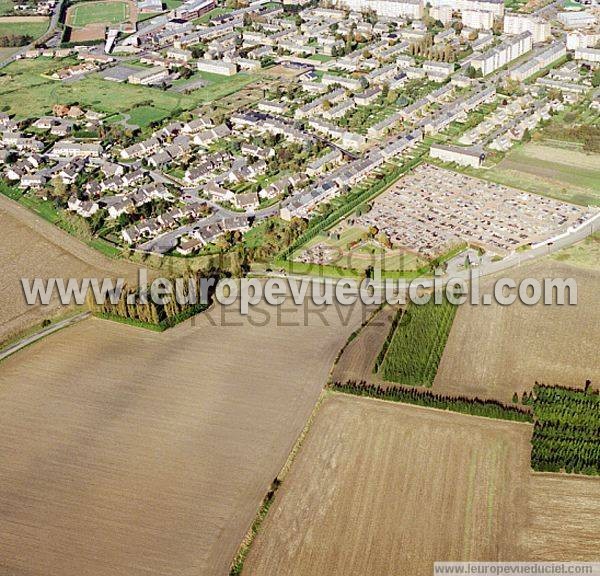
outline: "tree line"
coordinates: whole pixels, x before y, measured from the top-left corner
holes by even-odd
[[[349,380],[343,383],[337,381],[329,385],[331,389],[343,393],[423,406],[458,412],[467,414],[492,418],[524,422],[532,422],[532,414],[528,409],[515,406],[508,406],[496,400],[488,399],[471,398],[463,396],[448,396],[434,393],[428,390],[393,385],[389,386],[382,386],[369,383],[364,380],[358,382],[354,380]]]
[[[120,293],[112,298],[106,292],[99,303],[91,290],[87,292],[87,306],[94,315],[102,318],[115,320],[134,325],[153,329],[161,331],[171,327],[205,310],[208,306],[214,293],[214,285],[202,295],[201,276],[195,273],[190,273],[178,279],[167,279],[166,285],[171,287],[170,292],[163,298],[161,303],[154,302],[149,294],[144,294],[139,287],[124,285]],[[205,276],[215,278],[215,285],[219,278],[219,273],[215,270]]]
[[[4,48],[9,47],[18,47],[25,46],[29,44],[33,41],[33,37],[29,35],[23,34],[12,34],[10,35],[4,35],[0,36],[0,47]]]

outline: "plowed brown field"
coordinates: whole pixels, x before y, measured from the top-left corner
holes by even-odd
[[[243,576],[336,576],[431,575],[433,561],[456,559],[510,559],[515,557],[518,511],[525,503],[525,494],[517,479],[528,475],[530,426],[498,421],[343,395],[333,394],[322,407],[289,474],[279,490],[246,562]]]
[[[431,576],[434,561],[598,560],[600,547],[600,479],[531,473],[529,462],[531,426],[332,393],[322,406],[290,472],[279,489],[245,563],[242,576],[385,576],[390,575]]]
[[[362,381],[360,380],[373,381],[378,380],[373,371],[376,357],[381,349],[390,330],[392,322],[397,310],[395,307],[387,306],[376,314],[352,341],[347,344],[333,371],[332,380],[340,382],[351,380]]]
[[[24,576],[105,576],[225,575],[266,491],[285,462],[320,393],[337,351],[362,320],[358,307],[345,327],[333,306],[321,311],[319,318],[310,307],[306,326],[301,307],[266,323],[265,311],[254,311],[247,319],[232,311],[223,319],[218,308],[161,334],[92,318],[48,337],[3,362],[0,371],[0,574]]]
[[[550,261],[543,261],[508,274],[518,280],[524,278],[575,278],[578,286],[578,303],[574,306],[547,306],[541,303],[531,306],[518,303],[508,306],[496,304],[472,306],[467,304],[459,306],[433,386],[433,391],[451,395],[468,395],[510,402],[515,391],[530,390],[536,381],[551,385],[583,387],[587,378],[596,383],[600,381],[600,363],[598,359],[598,344],[600,337],[600,273]],[[492,281],[489,279],[482,282],[482,295]]]
[[[48,306],[39,305],[28,306],[25,301],[21,284],[21,278],[32,279],[38,277],[46,279],[50,277],[70,278],[99,277],[122,277],[131,281],[135,280],[137,269],[135,265],[110,259],[95,251],[6,197],[0,194],[0,235],[2,239],[2,248],[0,252],[0,268],[2,272],[0,279],[0,342],[14,334],[60,311],[62,307],[56,297]]]

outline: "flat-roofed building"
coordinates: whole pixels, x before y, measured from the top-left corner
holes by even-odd
[[[197,66],[198,70],[201,71],[220,75],[229,76],[235,75],[237,72],[237,65],[232,62],[227,62],[220,60],[198,59]]]

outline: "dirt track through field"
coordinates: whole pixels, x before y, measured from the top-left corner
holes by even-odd
[[[112,260],[95,251],[36,215],[0,194],[0,236],[2,240],[2,250],[0,258],[0,267],[2,274],[0,281],[0,342],[14,334],[27,328],[59,312],[62,308],[58,299],[54,298],[48,306],[37,305],[27,306],[22,290],[21,278],[39,278],[59,277],[63,278],[106,277],[122,277],[133,282],[136,277],[136,266],[122,261]]]
[[[307,309],[308,325],[304,325],[304,309],[295,309],[265,324],[265,311],[254,311],[248,320],[231,311],[223,322],[217,309],[162,334],[94,319],[56,333],[12,356],[0,366],[0,574],[36,576],[159,576],[174,575],[224,576],[268,488],[286,460],[321,391],[335,355],[348,336],[363,320],[357,308],[344,327],[332,306],[322,312],[321,321],[312,306]]]

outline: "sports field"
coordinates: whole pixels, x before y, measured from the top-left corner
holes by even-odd
[[[129,8],[127,2],[117,0],[103,1],[81,2],[70,7],[68,14],[68,24],[74,27],[84,27],[90,24],[102,23],[109,24],[116,24],[126,21],[129,17]]]

